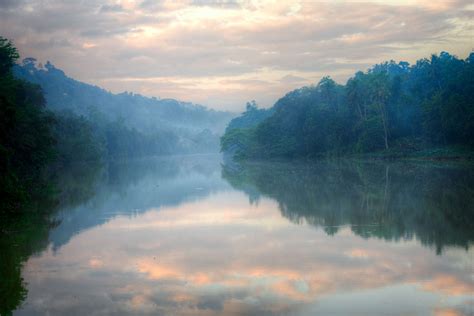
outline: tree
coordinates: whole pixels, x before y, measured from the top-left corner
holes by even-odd
[[[0,76],[4,76],[9,73],[10,73],[11,69],[17,60],[18,60],[19,56],[17,49],[13,46],[12,42],[7,39],[0,36]]]
[[[389,148],[388,140],[389,134],[388,105],[388,100],[390,95],[390,91],[388,77],[386,72],[372,72],[370,75],[370,87],[369,85],[370,92],[371,104],[379,117],[382,123],[383,129],[383,137],[384,141],[385,149]]]
[[[54,139],[52,135],[52,127],[54,123],[54,117],[45,108],[45,101],[41,90],[38,86],[16,79],[12,76],[11,69],[18,57],[18,53],[9,40],[0,37],[0,172],[2,176],[0,180],[0,211],[12,212],[20,210],[29,199],[31,193],[41,174],[42,169],[54,158]]]
[[[443,51],[439,56],[434,54],[430,59],[421,59],[411,66],[406,62],[398,62],[390,61],[374,66],[366,72],[359,71],[342,86],[337,84],[330,77],[325,77],[316,85],[301,88],[290,92],[280,99],[268,110],[266,119],[255,121],[245,133],[233,133],[234,137],[225,137],[232,129],[243,128],[241,122],[246,121],[255,110],[251,105],[240,117],[231,121],[224,136],[226,148],[232,148],[232,139],[241,143],[252,143],[247,152],[243,151],[239,155],[243,157],[256,158],[279,157],[308,157],[326,154],[337,155],[353,152],[370,152],[382,150],[393,153],[404,153],[437,146],[470,146],[474,146],[474,60],[474,53],[464,60]]]

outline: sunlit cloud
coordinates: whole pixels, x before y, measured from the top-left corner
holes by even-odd
[[[209,1],[112,1],[104,0],[91,2],[37,1],[2,1],[0,7],[0,26],[3,35],[14,40],[23,56],[33,56],[42,61],[49,60],[71,76],[87,82],[100,85],[115,92],[129,90],[151,96],[170,97],[196,102],[223,109],[242,109],[246,101],[253,99],[265,106],[269,106],[289,90],[318,81],[324,75],[330,75],[342,83],[357,70],[364,70],[372,64],[389,59],[414,61],[445,49],[464,58],[472,50],[473,14],[472,5],[469,1],[457,0],[436,1],[418,0],[389,1],[385,0],[351,1]],[[286,76],[297,76],[303,80],[291,82],[275,82]],[[238,80],[240,85],[229,86],[229,80]]]
[[[431,291],[441,291],[446,293],[450,295],[460,295],[464,294],[468,295],[474,293],[474,285],[468,282],[460,282],[460,280],[452,276],[448,275],[440,275],[433,279],[428,282],[424,283],[424,289]]]

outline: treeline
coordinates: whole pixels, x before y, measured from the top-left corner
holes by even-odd
[[[55,116],[45,110],[45,102],[41,89],[37,86],[14,78],[11,70],[15,62],[19,57],[18,52],[8,40],[0,37],[0,180],[0,213],[15,211],[21,208],[25,208],[27,203],[32,201],[31,196],[41,195],[43,190],[48,190],[47,186],[39,184],[42,172],[47,163],[51,162],[55,155],[55,145],[56,141],[53,135],[53,128],[56,120]]]
[[[99,115],[93,118],[75,114],[70,111],[63,111],[59,112],[54,112],[55,122],[53,125],[53,135],[56,140],[57,160],[60,163],[108,160],[134,158],[149,155],[160,155],[173,153],[177,146],[178,141],[175,135],[164,131],[147,134],[126,126],[123,120],[119,120],[111,121]]]
[[[110,128],[124,134],[124,143],[120,143],[120,148],[128,153],[145,154],[159,152],[187,153],[206,152],[219,152],[219,137],[234,114],[229,112],[211,110],[199,105],[172,99],[150,98],[134,93],[125,92],[118,94],[114,94],[98,87],[75,80],[49,62],[43,65],[32,58],[25,58],[21,63],[17,63],[13,68],[13,72],[16,77],[41,86],[47,102],[47,108],[55,113],[69,112],[87,119],[95,125],[116,125]]]
[[[323,78],[317,85],[294,90],[278,100],[270,110],[271,115],[264,117],[255,106],[248,106],[242,117],[232,120],[221,140],[221,150],[230,153],[239,158],[300,157],[312,157],[324,155],[340,155],[352,153],[366,153],[380,151],[398,153],[404,153],[440,147],[455,146],[471,149],[474,145],[474,53],[464,60],[445,52],[438,55],[432,55],[430,59],[422,59],[411,65],[406,62],[396,63],[392,61],[376,65],[366,72],[358,72],[343,85],[338,84],[328,77]],[[248,125],[235,126],[235,120],[248,121]]]
[[[205,142],[199,138],[203,131],[192,132],[183,130],[172,124],[164,124],[162,120],[174,116],[187,117],[200,111],[207,112],[200,109],[184,110],[182,104],[167,104],[166,111],[159,109],[153,104],[138,102],[149,99],[140,96],[127,93],[114,95],[99,88],[79,82],[65,76],[64,72],[47,63],[45,67],[36,64],[35,60],[31,58],[26,58],[19,64],[12,66],[14,77],[40,86],[46,101],[46,109],[52,112],[56,116],[58,123],[55,127],[57,136],[64,134],[74,138],[76,134],[82,137],[73,142],[67,139],[65,143],[59,138],[59,146],[61,154],[60,161],[74,160],[79,161],[102,159],[118,159],[138,157],[146,155],[157,155],[203,151],[218,151],[218,136],[210,133],[209,139],[215,138],[214,143]],[[146,111],[148,106],[156,110]]]

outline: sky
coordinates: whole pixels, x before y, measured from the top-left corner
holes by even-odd
[[[100,86],[113,92],[127,91],[164,98],[172,98],[202,104],[215,109],[238,111],[243,110],[247,101],[256,100],[261,107],[269,107],[287,92],[306,85],[315,84],[326,74],[342,84],[358,70],[365,70],[374,64],[389,60],[412,62],[445,50],[464,59],[474,48],[474,4],[469,0],[368,0],[282,1],[260,0],[188,0],[184,1],[118,0],[0,0],[0,35],[11,39],[18,48],[22,58],[33,57],[42,62],[49,61],[75,79]]]

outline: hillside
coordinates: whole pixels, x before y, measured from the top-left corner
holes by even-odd
[[[92,121],[101,121],[114,122],[119,121],[129,128],[145,134],[155,134],[159,132],[176,135],[182,148],[178,151],[216,151],[218,147],[218,138],[223,132],[227,124],[234,115],[233,113],[208,109],[201,105],[170,99],[149,98],[141,95],[127,92],[114,94],[99,87],[75,80],[67,76],[64,72],[48,62],[43,66],[39,64],[32,58],[25,58],[22,63],[15,66],[13,72],[16,77],[40,85],[45,95],[47,107],[54,112],[71,112],[79,116],[83,116]]]

